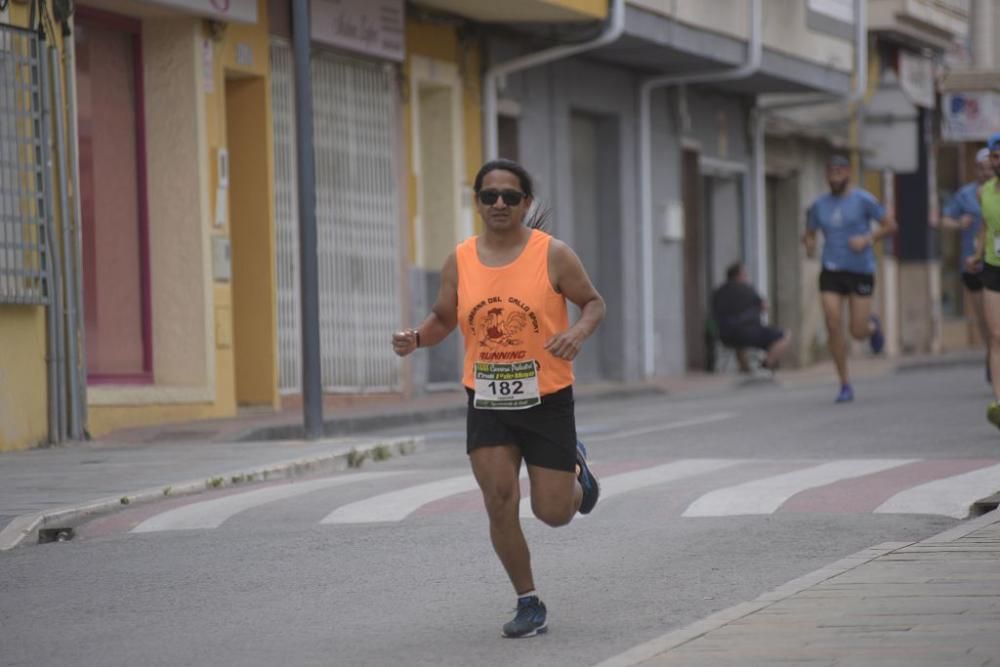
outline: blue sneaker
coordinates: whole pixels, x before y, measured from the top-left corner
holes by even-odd
[[[870,314],[870,322],[875,326],[870,336],[869,341],[870,347],[873,353],[877,355],[881,353],[884,348],[885,342],[885,338],[882,329],[880,320],[878,316],[874,314]]]
[[[587,463],[587,451],[583,443],[578,441],[577,444],[577,463],[580,468],[578,475],[578,479],[581,485],[583,493],[581,504],[578,511],[582,514],[588,514],[592,511],[598,500],[600,493],[600,488],[598,479],[590,469]]]
[[[839,393],[834,403],[841,403],[850,402],[854,400],[854,394],[852,386],[849,384],[844,384],[841,388]]]
[[[535,595],[518,599],[517,611],[514,619],[503,625],[502,636],[506,638],[523,638],[530,637],[547,632],[546,618],[547,612],[545,604]]]

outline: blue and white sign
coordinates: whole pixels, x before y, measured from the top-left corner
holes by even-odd
[[[1000,95],[992,92],[959,92],[942,94],[942,138],[947,141],[983,141],[996,132],[1000,131]]]

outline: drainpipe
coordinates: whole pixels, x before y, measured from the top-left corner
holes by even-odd
[[[55,199],[53,176],[53,146],[51,141],[50,126],[53,122],[53,115],[50,78],[52,74],[47,60],[48,50],[47,34],[40,30],[33,54],[38,65],[41,119],[40,128],[40,143],[36,145],[36,156],[42,172],[43,201],[42,218],[45,252],[44,258],[47,288],[47,305],[46,309],[48,344],[47,348],[48,394],[48,438],[50,444],[60,444],[65,441],[66,429],[66,379],[64,362],[65,340],[63,331],[62,270],[58,238],[56,234]]]
[[[77,273],[75,269],[75,255],[68,195],[69,182],[64,98],[61,77],[60,55],[54,44],[49,49],[52,78],[53,103],[56,134],[55,139],[55,148],[58,176],[59,227],[62,234],[63,280],[63,290],[65,309],[65,348],[66,358],[65,385],[68,392],[68,423],[66,432],[70,439],[81,440],[83,431],[79,407],[81,396],[77,380],[78,376],[78,323],[76,298],[79,292],[77,288]]]
[[[84,316],[82,244],[82,209],[80,191],[78,109],[76,86],[76,59],[75,36],[70,32],[64,36],[64,78],[66,82],[69,123],[69,134],[68,143],[70,170],[73,186],[73,236],[70,249],[66,249],[67,257],[72,251],[72,263],[67,259],[68,270],[75,271],[77,314],[71,341],[77,347],[78,357],[74,377],[79,395],[79,432],[72,436],[77,439],[87,438],[88,409],[87,400],[87,373]]]
[[[765,127],[767,114],[776,111],[810,106],[837,101],[841,101],[848,106],[852,106],[863,101],[868,88],[868,45],[866,8],[863,0],[854,0],[855,32],[855,84],[853,89],[847,96],[825,95],[808,95],[802,99],[776,103],[771,105],[762,105],[757,101],[752,116],[752,129],[754,164],[755,216],[758,222],[756,242],[757,273],[754,282],[766,290],[769,280],[767,265],[766,211]]]
[[[750,77],[759,70],[763,56],[762,13],[761,0],[752,0],[749,15],[750,32],[747,61],[741,66],[713,72],[693,74],[660,76],[644,80],[640,85],[639,104],[639,115],[640,183],[643,287],[643,362],[644,376],[650,379],[655,373],[653,272],[652,153],[651,107],[653,90],[664,87],[701,83],[709,83],[738,80]]]
[[[616,41],[623,34],[625,26],[625,0],[610,0],[609,21],[599,37],[593,40],[578,44],[556,46],[493,65],[485,71],[483,83],[484,144],[487,160],[497,159],[499,150],[498,125],[497,111],[499,82],[501,78],[513,73],[589,51]]]

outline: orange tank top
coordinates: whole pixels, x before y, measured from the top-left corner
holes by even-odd
[[[569,325],[566,298],[553,289],[548,270],[548,258],[551,236],[538,230],[532,230],[532,235],[517,259],[503,267],[488,267],[479,260],[476,237],[470,237],[456,248],[458,275],[458,322],[464,338],[465,350],[463,384],[470,389],[475,389],[475,367],[477,363],[505,364],[533,360],[536,364],[539,390],[543,397],[573,384],[572,362],[557,358],[544,349],[544,344],[553,336],[566,330]]]

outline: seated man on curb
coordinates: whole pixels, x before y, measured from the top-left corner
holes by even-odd
[[[727,269],[727,282],[714,291],[712,299],[712,312],[717,325],[721,342],[726,346],[735,349],[739,353],[746,348],[759,348],[768,354],[762,366],[773,371],[790,343],[790,336],[784,330],[764,325],[761,320],[762,316],[766,311],[766,303],[749,283],[748,276],[742,263],[736,262]]]

